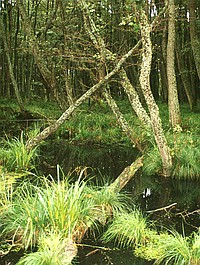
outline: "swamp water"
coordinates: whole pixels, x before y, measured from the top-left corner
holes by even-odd
[[[154,176],[148,178],[137,174],[127,185],[125,189],[130,193],[135,203],[145,212],[150,212],[151,219],[162,225],[175,228],[180,232],[188,234],[195,230],[200,224],[200,214],[192,212],[200,208],[200,186],[198,182],[192,181],[179,181],[171,179],[167,179]],[[70,172],[73,177],[85,167],[84,176],[89,179],[96,176],[94,179],[98,179],[97,183],[100,185],[105,183],[105,179],[112,181],[122,172],[124,168],[132,163],[138,154],[131,148],[116,147],[104,148],[97,146],[71,146],[63,141],[54,141],[43,147],[42,153],[40,158],[41,164],[38,170],[41,174],[48,175],[57,176],[58,165],[61,167],[60,174]],[[135,257],[130,250],[119,250],[113,245],[106,245],[104,249],[101,242],[92,239],[88,239],[82,243],[89,246],[80,247],[77,259],[75,260],[75,264],[86,265],[149,265],[153,263]],[[0,265],[14,265],[20,257],[21,253],[12,253],[0,260]],[[166,210],[162,207],[173,205]]]

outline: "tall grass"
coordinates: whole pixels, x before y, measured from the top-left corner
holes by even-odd
[[[113,193],[109,195],[107,187],[99,188],[87,186],[85,181],[81,181],[81,174],[75,183],[71,184],[67,178],[56,180],[44,178],[40,181],[40,186],[36,186],[27,181],[18,188],[11,205],[4,212],[0,217],[0,222],[2,225],[0,228],[1,235],[6,238],[12,238],[13,242],[26,250],[35,247],[39,244],[39,253],[30,255],[31,259],[39,258],[41,253],[43,253],[43,247],[41,247],[40,242],[49,235],[55,236],[55,242],[61,241],[61,250],[62,248],[63,240],[68,238],[68,242],[72,242],[76,243],[81,241],[88,229],[96,228],[99,223],[105,224],[109,217],[117,212],[125,211],[125,204],[123,199],[126,201],[128,197]],[[29,258],[27,257],[24,262]]]
[[[56,233],[51,233],[47,235],[45,234],[40,235],[38,242],[38,247],[37,252],[33,252],[28,254],[21,258],[17,265],[66,265],[71,264],[72,259],[77,255],[77,248],[74,242],[67,238],[63,238],[62,234]]]
[[[144,175],[149,176],[156,175],[154,174],[159,174],[159,173],[162,169],[162,162],[160,154],[158,149],[156,145],[153,145],[151,149],[150,147],[146,152],[144,159],[143,166],[142,170],[143,170]]]
[[[6,140],[4,145],[1,149],[0,152],[0,159],[2,162],[3,166],[6,170],[10,172],[11,171],[19,172],[26,171],[30,170],[34,168],[34,163],[37,156],[37,147],[33,148],[32,150],[28,151],[26,147],[26,143],[25,138],[23,132],[22,132],[20,137]]]
[[[38,237],[41,233],[45,233],[46,230],[60,231],[63,235],[63,236],[73,238],[75,231],[77,234],[84,225],[83,224],[87,225],[87,222],[90,217],[89,211],[93,206],[89,200],[85,200],[84,192],[85,183],[76,182],[76,183],[69,186],[68,181],[59,181],[57,184],[54,180],[50,181],[44,178],[43,181],[43,187],[34,186],[28,182],[26,182],[18,189],[13,204],[4,215],[4,225],[3,234],[7,235],[11,233],[21,242],[25,249],[36,246],[38,241]]]
[[[15,193],[15,191],[17,184],[18,180],[24,176],[23,174],[15,173],[6,173],[2,171],[2,168],[0,168],[0,215],[7,209],[9,208],[13,201],[13,197]]]
[[[199,179],[200,177],[200,148],[198,147],[192,147],[185,146],[184,149],[180,150],[180,151],[175,153],[174,158],[174,164],[172,174],[172,176],[178,179]]]
[[[138,244],[142,241],[143,241],[146,234],[147,225],[147,221],[146,220],[138,209],[135,209],[134,211],[128,214],[127,213],[123,213],[115,216],[115,217],[108,229],[103,236],[103,240],[106,242],[115,241],[119,245],[122,247],[127,246],[129,247],[135,245],[133,244]]]
[[[115,217],[113,221],[108,228],[103,237],[106,242],[114,241],[118,243],[121,247],[132,247],[135,255],[148,260],[154,260],[156,265],[160,264],[165,265],[195,265],[200,264],[200,233],[195,233],[190,237],[185,237],[181,235],[177,232],[172,230],[157,232],[153,226],[149,226],[147,221],[140,212],[136,208],[132,213],[128,214],[121,214]]]

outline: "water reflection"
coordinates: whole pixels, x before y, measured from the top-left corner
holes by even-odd
[[[160,225],[174,227],[182,232],[184,226],[184,232],[191,233],[200,223],[200,215],[198,212],[190,215],[187,214],[200,208],[200,187],[198,182],[192,181],[179,181],[168,178],[154,176],[148,177],[137,174],[127,185],[125,189],[130,192],[134,202],[145,212],[152,211],[150,218]],[[71,146],[64,141],[50,142],[48,140],[48,145],[43,146],[40,159],[41,163],[37,170],[42,174],[56,176],[57,172],[55,167],[59,164],[65,174],[71,172],[79,167],[87,167],[88,178],[95,175],[99,183],[102,178],[106,176],[106,178],[112,180],[118,176],[123,170],[123,169],[134,161],[138,154],[134,149],[130,148],[117,147],[101,148],[98,146]],[[74,264],[87,265],[150,265],[152,263],[136,258],[131,251],[113,250],[97,250],[93,252],[96,248],[80,247],[78,257]],[[10,256],[0,260],[0,264],[5,265],[7,264],[12,265],[16,264],[17,253],[13,258],[13,254]],[[162,208],[176,202],[176,206],[171,208],[166,211],[162,210],[154,212],[155,209]],[[90,245],[96,244],[93,240]],[[112,245],[111,249],[115,248]]]
[[[195,229],[200,224],[200,214],[195,214],[192,216],[187,217],[187,213],[190,213],[200,208],[200,183],[196,181],[180,181],[169,178],[154,176],[148,177],[137,174],[127,185],[125,189],[130,192],[134,201],[144,212],[151,211],[176,203],[176,206],[168,209],[167,211],[163,210],[151,214],[152,219],[156,219],[163,223],[163,225],[172,226],[176,228],[180,231],[184,228],[188,233]],[[124,168],[132,163],[138,155],[138,152],[132,148],[116,147],[84,146],[74,146],[70,145],[65,141],[54,141],[49,144],[44,146],[42,150],[41,163],[42,161],[42,172],[56,176],[56,165],[59,164],[65,173],[71,172],[78,167],[87,167],[88,179],[92,176],[96,176],[97,182],[101,183],[102,178],[110,180],[110,181],[114,179],[122,172]]]

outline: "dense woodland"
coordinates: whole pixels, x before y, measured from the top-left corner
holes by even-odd
[[[156,100],[160,99],[166,103],[168,99],[168,86],[170,70],[167,70],[169,63],[172,71],[173,65],[176,77],[176,84],[180,102],[189,102],[191,110],[195,108],[198,98],[200,69],[199,40],[200,31],[199,20],[200,13],[198,0],[178,1],[169,1],[170,11],[162,11],[168,1],[150,1],[146,3],[142,1],[61,1],[57,0],[47,1],[9,1],[1,0],[1,68],[1,97],[5,98],[16,97],[22,109],[24,100],[30,100],[36,98],[47,100],[55,100],[63,110],[113,69],[114,65],[131,49],[136,45],[141,38],[139,19],[139,12],[136,7],[136,3],[144,9],[150,25],[157,18],[157,23],[151,29],[152,57],[150,81],[153,95]],[[139,78],[141,63],[142,45],[138,45],[134,52],[126,61],[123,66],[129,81],[136,90],[142,100]],[[109,83],[109,90],[113,96],[123,97],[125,93],[120,74],[116,74]],[[174,60],[168,60],[169,52],[174,52]],[[109,51],[110,55],[102,54],[102,49]]]
[[[22,112],[26,111],[24,103],[36,98],[44,100],[54,100],[64,112],[56,124],[51,126],[33,141],[28,143],[27,148],[30,149],[57,129],[76,108],[85,100],[92,97],[97,101],[103,98],[108,104],[115,115],[118,122],[122,128],[140,150],[142,149],[134,136],[134,132],[129,127],[115,102],[115,98],[123,98],[127,96],[134,111],[143,125],[152,131],[162,159],[164,175],[169,175],[172,161],[164,134],[156,101],[160,100],[168,103],[169,117],[169,122],[173,129],[181,125],[180,103],[188,101],[191,111],[195,110],[198,101],[200,80],[199,27],[199,2],[194,0],[184,2],[171,0],[164,2],[151,1],[147,2],[141,1],[56,1],[1,1],[1,46],[1,96],[10,98],[15,96]],[[148,106],[148,112],[144,107]]]
[[[0,163],[9,171],[9,162],[11,171],[22,172],[32,159],[37,146],[50,135],[54,133],[67,121],[74,120],[74,130],[93,107],[98,106],[98,115],[105,115],[101,105],[106,105],[115,119],[115,123],[104,125],[106,128],[118,126],[129,141],[129,144],[139,151],[138,158],[117,177],[115,181],[102,191],[100,199],[95,197],[96,190],[90,190],[78,179],[70,188],[68,182],[49,183],[46,179],[41,178],[42,188],[29,186],[21,191],[17,190],[16,201],[17,208],[10,214],[5,190],[0,190],[0,197],[4,213],[0,214],[0,220],[6,220],[5,225],[0,226],[0,235],[7,237],[11,231],[15,231],[25,250],[39,243],[39,251],[48,255],[48,244],[56,238],[63,261],[44,263],[49,265],[62,264],[70,264],[77,253],[76,243],[80,243],[85,234],[97,220],[103,225],[108,218],[114,217],[113,227],[105,234],[106,241],[117,239],[120,233],[120,225],[125,226],[129,217],[139,229],[133,236],[129,230],[125,231],[121,238],[122,243],[135,244],[138,255],[150,260],[156,260],[157,264],[180,264],[199,264],[199,231],[190,238],[181,238],[175,234],[153,232],[147,225],[139,211],[134,211],[120,223],[122,215],[121,198],[117,197],[121,190],[139,169],[149,171],[148,175],[157,174],[163,177],[172,177],[198,179],[200,175],[199,126],[198,118],[200,95],[200,0],[81,0],[0,0],[0,92],[1,100],[17,102],[20,114],[26,119],[29,112],[27,106],[33,102],[46,102],[50,109],[51,103],[56,104],[61,114],[31,137],[21,140],[25,162],[20,170],[19,162],[12,151],[18,140],[11,141],[8,145],[11,151],[0,153]],[[166,259],[169,251],[176,248],[170,244],[175,237],[177,245],[184,241],[188,248],[187,253],[191,253],[187,258],[176,250],[181,256]],[[56,198],[51,209],[47,202],[56,196],[64,199],[63,190],[67,191],[73,203],[63,200],[64,206],[60,207],[62,202]],[[31,218],[34,229],[29,229],[29,224],[23,224],[24,220],[29,220],[25,209],[33,208],[37,209]],[[72,225],[67,217],[76,210],[72,206],[77,204],[77,215]],[[129,117],[120,107],[121,101],[130,106]],[[80,120],[77,111],[82,103],[87,106]],[[81,216],[83,208],[92,197],[92,206],[84,208],[85,216]],[[153,242],[154,250],[150,255],[147,250],[149,242]],[[38,210],[45,208],[49,216],[45,216]],[[0,185],[12,176],[6,174]],[[169,248],[162,248],[165,240],[169,243]],[[18,264],[37,264],[35,263],[26,263],[26,257]],[[167,106],[167,114],[162,112],[162,106]],[[13,226],[19,221],[20,230]],[[59,215],[63,216],[63,220],[53,218]],[[180,106],[187,106],[183,114]],[[99,218],[103,211],[105,219]],[[25,216],[20,220],[22,211]],[[111,201],[105,203],[105,197]],[[158,250],[163,253],[162,258]],[[50,231],[45,230],[46,225]],[[63,212],[58,212],[61,207]],[[54,204],[59,203],[53,209]],[[182,256],[184,261],[180,263]],[[65,220],[70,222],[66,225]],[[98,199],[102,200],[100,205]]]

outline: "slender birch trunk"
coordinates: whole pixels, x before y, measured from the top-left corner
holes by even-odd
[[[122,129],[123,131],[128,137],[134,145],[139,151],[143,153],[144,152],[144,148],[142,146],[139,142],[138,138],[136,134],[133,130],[129,125],[128,123],[121,112],[115,101],[110,94],[105,88],[103,91],[103,95],[106,100],[107,104],[108,104],[115,116],[118,123]]]
[[[176,79],[175,68],[175,38],[175,7],[174,0],[169,0],[169,5],[168,9],[169,13],[168,28],[168,32],[167,53],[167,69],[168,89],[168,100],[169,116],[169,120],[173,128],[174,128],[181,123],[181,119],[180,112],[178,96]]]
[[[147,20],[147,16],[143,10],[141,10],[140,17],[140,25],[142,44],[142,59],[140,76],[139,78],[141,86],[150,114],[153,133],[159,150],[162,161],[163,167],[163,174],[166,176],[170,176],[170,173],[172,165],[172,160],[162,126],[162,123],[160,118],[159,111],[158,107],[154,99],[150,86],[150,76],[152,57],[152,45],[150,35],[150,30],[151,32],[150,26]]]
[[[61,109],[65,109],[65,103],[58,94],[58,88],[56,83],[56,79],[52,71],[50,71],[44,58],[39,48],[37,39],[35,37],[33,29],[27,16],[23,1],[19,0],[17,0],[17,5],[19,9],[20,13],[26,32],[27,35],[29,39],[29,46],[38,68],[43,78],[50,89],[50,91]]]

